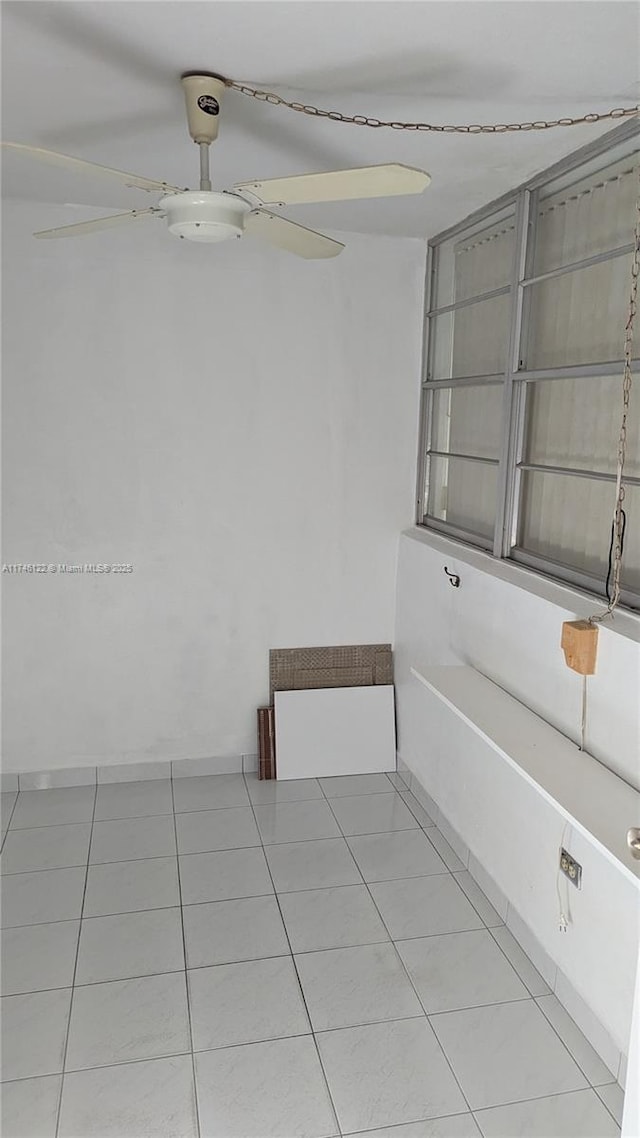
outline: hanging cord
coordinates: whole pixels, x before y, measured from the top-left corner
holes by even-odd
[[[617,108],[601,113],[590,113],[580,117],[563,117],[556,120],[503,124],[437,125],[419,122],[387,121],[364,115],[350,115],[337,111],[330,111],[284,98],[278,94],[225,78],[225,85],[245,95],[275,106],[281,106],[306,115],[354,125],[376,128],[388,128],[397,130],[471,134],[492,134],[521,131],[542,130],[560,126],[570,126],[597,123],[609,119],[616,120],[635,115],[640,110],[638,106],[630,108]]]
[[[587,675],[583,675],[582,680],[582,694],[581,717],[581,730],[580,734],[581,738],[580,747],[581,752],[585,750],[586,742],[587,708]]]
[[[566,899],[566,904],[563,903],[561,892],[561,870],[560,865],[561,849],[566,848],[565,843],[566,832],[570,824],[567,820],[564,826],[561,839],[558,861],[558,865],[556,877],[556,891],[558,903],[559,917],[559,921],[558,925],[560,933],[566,933],[571,922],[570,902],[569,898],[568,883],[565,887]]]
[[[607,606],[603,611],[592,615],[589,619],[591,623],[600,622],[612,616],[620,600],[622,559],[626,521],[626,515],[624,509],[625,489],[623,478],[626,455],[627,427],[632,380],[632,349],[634,322],[637,308],[638,278],[640,267],[640,194],[636,203],[636,221],[634,235],[634,246],[631,269],[631,283],[628,314],[625,328],[623,381],[622,385],[623,407],[618,443],[615,505],[612,529],[612,541],[606,586]]]

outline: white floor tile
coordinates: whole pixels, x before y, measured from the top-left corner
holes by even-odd
[[[246,783],[250,799],[254,805],[269,804],[279,802],[287,802],[316,799],[324,798],[317,779],[288,780],[261,780],[255,775],[246,775]]]
[[[61,1072],[71,997],[71,989],[60,989],[26,995],[4,996],[1,1001],[2,1075],[5,1080],[20,1079]]]
[[[198,1132],[192,1062],[191,1056],[172,1057],[69,1073],[65,1075],[60,1118],[59,1138],[138,1138],[151,1135],[155,1138],[197,1138]]]
[[[264,844],[282,843],[335,837],[340,837],[340,831],[326,800],[287,802],[255,806],[255,813]]]
[[[33,829],[9,830],[0,860],[2,873],[5,874],[86,865],[91,831],[91,824],[73,824]]]
[[[433,1013],[507,1001],[529,998],[529,993],[488,932],[481,930],[439,935],[398,942],[397,948],[427,1012]]]
[[[589,1085],[557,1036],[533,1001],[528,1000],[435,1015],[431,1017],[431,1022],[457,1077],[472,1110],[526,1099],[582,1089]]]
[[[170,972],[185,968],[181,916],[179,907],[153,910],[89,918],[82,921],[76,976],[76,984],[89,984]]]
[[[79,918],[81,914],[86,872],[84,867],[72,868],[7,875],[2,879],[2,902],[0,906],[0,917],[3,928]]]
[[[395,881],[374,883],[370,887],[373,898],[392,937],[397,940],[449,932],[456,932],[481,928],[482,922],[468,900],[451,875],[435,875]]]
[[[243,774],[221,774],[176,779],[173,786],[174,806],[176,812],[202,811],[220,808],[246,807],[250,805]]]
[[[193,968],[277,956],[289,953],[289,947],[277,902],[274,896],[260,897],[186,906],[183,910],[187,958],[187,968]]]
[[[616,1083],[597,1087],[597,1093],[617,1122],[621,1127],[624,1102],[624,1093],[621,1087]]]
[[[173,856],[91,865],[88,872],[87,887],[83,915],[90,917],[175,906],[180,903],[178,880],[177,858]]]
[[[385,773],[380,773],[359,775],[326,777],[318,779],[324,795],[329,799],[347,796],[386,793],[391,793],[392,787]]]
[[[481,1133],[476,1124],[471,1113],[465,1113],[412,1123],[389,1128],[376,1129],[375,1131],[361,1131],[349,1138],[481,1138]]]
[[[365,880],[371,882],[436,874],[447,874],[448,870],[421,829],[349,837],[348,843]]]
[[[476,1116],[484,1138],[576,1138],[618,1138],[619,1128],[607,1112],[592,1089],[581,1091],[549,1097],[478,1111]]]
[[[56,1134],[57,1113],[62,1077],[57,1075],[4,1083],[1,1090],[0,1130],[4,1138],[55,1138]]]
[[[288,892],[345,885],[360,884],[362,879],[344,838],[335,838],[267,846],[265,851],[277,892]]]
[[[418,827],[418,823],[398,793],[392,790],[389,794],[366,795],[332,799],[331,806],[342,831],[346,836],[412,829]]]
[[[112,820],[136,817],[173,814],[171,779],[137,781],[125,783],[102,784],[98,786],[95,813],[95,820]]]
[[[389,936],[365,886],[360,885],[282,894],[279,899],[284,920],[294,953],[387,941]]]
[[[187,905],[210,901],[216,901],[273,894],[273,888],[263,850],[257,847],[181,856],[179,860],[183,903]]]
[[[492,935],[515,969],[523,982],[534,997],[549,994],[550,990],[546,982],[538,972],[506,926],[500,926],[491,929]]]
[[[205,1050],[284,1037],[309,1034],[311,1030],[291,955],[193,970],[188,973],[194,1051]]]
[[[180,854],[187,854],[245,847],[255,847],[261,844],[251,807],[241,807],[179,814],[175,816],[178,841],[178,850]]]
[[[615,1083],[615,1075],[607,1067],[556,997],[553,994],[537,998],[536,1002],[567,1047],[591,1084],[596,1085]]]
[[[130,819],[95,822],[93,830],[90,859],[91,864],[125,861],[176,855],[174,821],[173,816],[155,816]]]
[[[79,926],[79,921],[66,921],[55,923],[32,925],[2,930],[2,966],[0,974],[3,995],[32,992],[50,989],[70,987],[73,982]]]
[[[196,1078],[203,1138],[329,1138],[336,1136],[338,1131],[315,1045],[311,1037],[305,1036],[200,1053],[196,1057]]]
[[[347,1133],[393,1125],[466,1110],[465,1102],[426,1018],[396,1021],[321,1033],[317,1038],[322,1061],[342,1132]]]
[[[53,826],[75,823],[91,822],[95,795],[95,785],[65,788],[41,790],[32,790],[21,792],[11,820],[11,829]]]
[[[184,972],[75,987],[74,992],[66,1064],[66,1071],[114,1064],[187,1052],[190,1045],[185,976]]]
[[[463,871],[455,874],[456,880],[472,904],[487,927],[495,927],[504,925],[504,921],[491,904],[468,871]]]
[[[296,963],[314,1031],[318,1031],[423,1015],[423,1010],[393,945],[388,942],[370,945],[315,952],[296,955]]]

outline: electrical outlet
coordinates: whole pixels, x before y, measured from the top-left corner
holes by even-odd
[[[565,876],[579,889],[581,889],[582,869],[581,865],[575,861],[565,849],[561,847],[560,854],[560,869]]]

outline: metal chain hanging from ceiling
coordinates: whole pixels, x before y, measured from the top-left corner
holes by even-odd
[[[609,119],[614,120],[623,119],[638,113],[640,107],[624,108],[615,108],[609,111],[600,113],[590,113],[580,117],[565,117],[553,120],[505,124],[438,125],[419,122],[387,121],[364,115],[350,115],[337,111],[328,111],[315,106],[285,99],[281,95],[229,79],[224,79],[226,86],[248,96],[275,106],[281,106],[306,115],[354,125],[376,128],[388,128],[396,130],[470,134],[493,134],[511,132],[549,129],[554,127],[580,125],[597,123]]]
[[[636,204],[636,222],[634,234],[634,247],[631,268],[631,283],[628,312],[625,328],[623,381],[622,385],[623,405],[617,452],[616,496],[613,522],[610,561],[610,586],[607,590],[608,602],[606,609],[590,617],[591,622],[601,621],[611,616],[620,602],[622,558],[626,518],[624,510],[625,488],[623,479],[626,456],[627,428],[632,380],[632,350],[634,323],[637,310],[638,278],[640,271],[640,191]]]

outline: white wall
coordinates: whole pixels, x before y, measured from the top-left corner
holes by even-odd
[[[255,752],[255,708],[267,700],[269,647],[392,640],[397,533],[412,517],[425,249],[420,241],[353,237],[337,261],[308,263],[248,241],[210,247],[176,241],[154,220],[132,230],[58,242],[34,242],[30,230],[77,220],[69,209],[8,204],[4,218],[5,563],[134,563],[132,575],[3,575],[5,614],[4,769],[18,771],[141,760],[229,755]]]
[[[472,665],[573,740],[579,743],[582,699],[582,677],[566,668],[560,642],[563,621],[586,617],[603,606],[596,600],[509,563],[495,561],[488,555],[418,528],[400,538],[397,596],[396,665],[404,676],[408,666],[460,663]],[[586,750],[640,789],[640,617],[622,612],[600,626],[596,674],[588,679]],[[452,588],[444,572],[444,565],[461,576],[461,588]]]
[[[618,1050],[627,1053],[638,946],[638,892],[635,885],[577,831],[565,830],[559,813],[409,673],[434,664],[471,664],[573,739],[579,739],[581,679],[565,667],[559,644],[562,622],[594,611],[588,599],[508,565],[497,566],[489,557],[417,529],[401,537],[398,569],[395,671],[399,754],[543,948],[560,970],[557,994],[578,1020],[565,978],[606,1029]],[[629,780],[638,783],[638,702],[640,655],[637,641],[638,621],[616,617],[628,636],[610,629],[601,629],[597,675],[590,679],[587,749]],[[563,833],[567,847],[583,866],[583,890],[571,892],[572,923],[568,934],[559,933],[556,883],[558,850]],[[450,587],[443,565],[461,576],[460,589]]]

